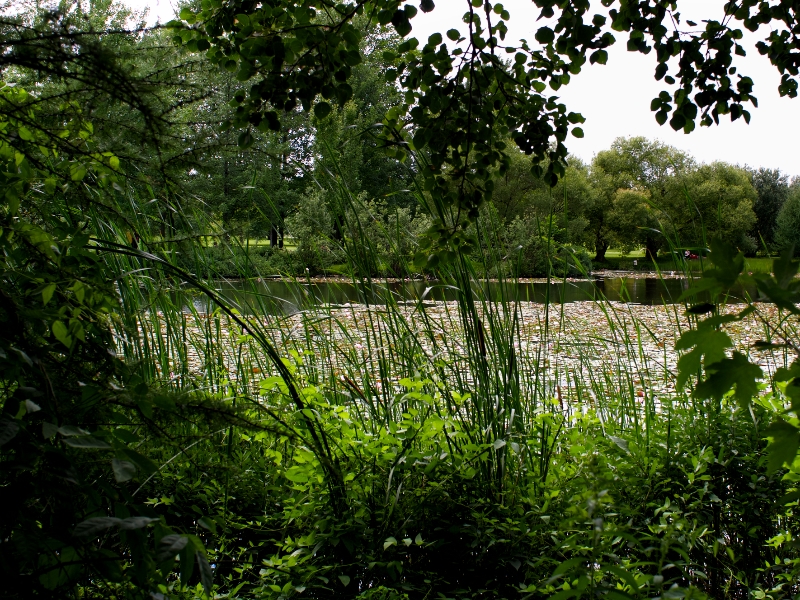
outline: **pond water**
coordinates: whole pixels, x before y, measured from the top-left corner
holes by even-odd
[[[225,298],[239,306],[243,310],[271,314],[281,313],[290,314],[305,308],[321,305],[363,304],[366,298],[371,303],[381,303],[388,292],[399,302],[415,303],[421,299],[425,301],[457,301],[459,291],[452,287],[429,281],[410,281],[382,282],[374,281],[371,289],[340,281],[326,281],[292,282],[281,280],[263,280],[259,283],[230,281],[219,282],[217,289]],[[600,277],[592,279],[553,282],[483,283],[483,288],[490,300],[516,300],[538,303],[566,303],[604,299],[648,305],[677,303],[682,292],[688,287],[688,280],[680,278]],[[732,294],[736,298],[744,298],[746,292],[755,297],[755,290],[735,289]],[[204,300],[198,299],[196,305],[200,311],[209,308]]]

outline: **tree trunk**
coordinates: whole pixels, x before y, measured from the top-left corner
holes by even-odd
[[[647,239],[646,243],[645,252],[645,256],[647,260],[655,261],[657,257],[658,249],[658,244],[656,240]]]
[[[605,255],[608,248],[608,243],[597,239],[595,246],[596,254],[593,260],[599,263],[605,262]]]

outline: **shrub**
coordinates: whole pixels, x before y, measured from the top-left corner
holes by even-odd
[[[516,217],[507,227],[504,238],[508,253],[511,274],[519,277],[574,276],[581,276],[591,271],[591,260],[585,248],[565,243],[566,232],[558,227],[555,223],[541,222],[537,219]]]
[[[312,189],[307,192],[297,212],[286,219],[286,230],[293,237],[296,244],[297,263],[303,273],[307,270],[312,275],[325,273],[331,265],[342,262],[342,254],[340,246],[334,239],[334,227],[333,218],[326,202],[324,191]]]

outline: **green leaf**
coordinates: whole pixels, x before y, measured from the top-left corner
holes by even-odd
[[[733,286],[744,269],[745,260],[743,254],[730,244],[718,239],[713,239],[710,243],[711,252],[709,258],[716,268],[705,272],[704,277],[712,277],[716,280],[725,288],[729,288]]]
[[[386,550],[390,547],[397,544],[397,540],[393,537],[387,537],[383,545],[383,549]]]
[[[58,431],[57,425],[47,422],[42,422],[42,433],[43,437],[47,440],[51,439],[55,436]]]
[[[81,428],[74,426],[66,425],[58,428],[58,432],[63,436],[67,437],[74,436],[82,436],[89,435],[89,432]]]
[[[621,449],[626,453],[630,453],[628,442],[620,437],[610,435],[607,437],[612,441]]]
[[[697,385],[693,393],[694,397],[705,398],[714,398],[720,401],[727,392],[735,387],[735,397],[742,406],[747,406],[751,399],[758,393],[758,381],[763,378],[763,372],[760,367],[748,361],[746,356],[738,352],[734,352],[732,357],[717,361],[707,367],[708,377]]]
[[[87,173],[87,168],[81,163],[77,162],[70,165],[70,177],[72,181],[80,181],[84,178]]]
[[[563,590],[556,593],[548,596],[548,600],[564,600],[575,597],[580,595],[580,591],[577,589],[572,589],[568,590]]]
[[[114,458],[112,461],[112,468],[116,481],[121,483],[132,479],[136,473],[136,466],[131,462]]]
[[[285,477],[290,481],[297,483],[305,483],[309,481],[309,474],[308,469],[300,466],[292,466],[284,473]]]
[[[420,3],[420,8],[424,13],[428,13],[435,9],[435,5],[433,1],[434,0],[421,0]]]
[[[194,567],[196,550],[193,544],[186,543],[184,547],[179,551],[180,563],[180,580],[183,585],[188,585],[192,575]],[[188,537],[186,538],[188,542]]]
[[[688,309],[686,313],[698,315],[706,314],[715,310],[715,305],[711,303],[702,303],[693,306]]]
[[[254,142],[254,138],[252,134],[248,131],[244,131],[239,135],[238,140],[238,146],[243,149],[246,149],[252,146]]]
[[[679,339],[676,345],[676,350],[693,349],[679,358],[678,363],[678,372],[677,385],[678,389],[682,389],[689,377],[698,373],[702,365],[708,366],[725,358],[725,349],[731,347],[732,343],[728,334],[701,323],[698,329],[686,331]]]
[[[27,414],[27,410],[26,406],[24,402],[20,402],[18,405],[18,409],[14,417],[15,420],[20,420]]]
[[[597,63],[603,65],[607,64],[608,56],[607,51],[603,50],[597,50],[590,55],[590,63],[593,64]]]
[[[23,351],[19,349],[12,346],[11,349],[12,350],[19,355],[19,356],[29,367],[33,367],[33,362],[27,354]]]
[[[87,539],[91,539],[96,537],[102,532],[112,527],[117,527],[122,523],[122,519],[111,517],[94,517],[86,520],[78,524],[73,531],[73,535],[80,538]]]
[[[141,470],[148,476],[158,471],[158,467],[148,458],[131,449],[125,448],[120,451],[123,454]]]
[[[113,433],[119,440],[127,444],[137,444],[140,440],[139,436],[138,436],[124,428],[120,427],[115,429],[114,429]]]
[[[794,278],[797,274],[800,267],[800,261],[792,259],[793,252],[793,248],[787,248],[782,251],[778,258],[773,261],[773,272],[776,280],[779,286],[785,288]]]
[[[43,304],[46,306],[51,299],[56,289],[56,283],[52,283],[44,287],[41,293],[42,293]]]
[[[453,41],[457,41],[459,40],[461,36],[460,32],[456,29],[451,29],[446,32],[447,38]]]
[[[147,526],[152,523],[160,521],[160,518],[154,518],[142,516],[135,516],[123,519],[119,526],[123,530],[131,530],[140,529]]]
[[[413,30],[406,12],[402,10],[396,10],[391,21],[398,35],[404,38]]]
[[[774,379],[776,381],[788,381],[796,377],[800,377],[800,359],[795,359],[792,363],[789,368],[781,367],[775,370]]]
[[[614,565],[608,564],[604,564],[601,570],[611,573],[624,582],[631,588],[631,591],[635,592],[639,590],[639,586],[634,577],[630,572]],[[627,593],[621,596],[622,597],[632,598]]]
[[[189,539],[185,536],[177,534],[171,534],[165,536],[160,540],[156,556],[156,559],[159,563],[164,562],[171,561],[185,548],[188,543]]]
[[[201,517],[196,523],[207,530],[213,532],[211,533],[216,533],[216,523],[213,519],[205,517]]]
[[[538,29],[535,35],[535,39],[539,42],[543,44],[548,44],[554,41],[555,37],[555,32],[550,28],[545,26]]]
[[[351,580],[349,576],[345,575],[339,575],[338,578],[345,587],[349,584]]]
[[[111,517],[97,517],[88,519],[78,524],[73,531],[74,536],[85,539],[90,539],[94,538],[107,529],[114,527],[125,530],[133,530],[142,528],[160,520],[159,518],[154,518],[138,516],[122,519]]]
[[[85,436],[68,437],[64,439],[64,443],[69,446],[72,447],[84,449],[111,449],[113,446],[102,440],[89,435]]]
[[[55,337],[61,343],[68,348],[71,348],[73,340],[71,336],[69,335],[67,326],[60,320],[55,320],[52,325],[52,330]]]
[[[786,464],[792,464],[796,458],[798,449],[800,446],[800,432],[796,427],[781,419],[777,419],[766,429],[766,435],[773,439],[768,448],[769,459],[768,468],[771,473],[781,468]]]
[[[19,424],[14,420],[6,416],[0,419],[0,446],[4,445],[13,439],[19,431]]]
[[[580,558],[573,558],[562,562],[558,566],[547,581],[548,585],[553,583],[564,574],[568,574],[573,568],[582,564],[584,559]]]
[[[327,102],[318,102],[314,107],[314,112],[317,119],[323,119],[331,113],[332,109],[331,105]]]
[[[198,551],[195,554],[199,569],[201,582],[206,595],[210,596],[211,594],[213,583],[213,573],[206,556],[204,552]]]
[[[577,138],[579,138],[579,139],[584,137],[584,132],[581,127],[576,127],[572,129],[572,135]]]

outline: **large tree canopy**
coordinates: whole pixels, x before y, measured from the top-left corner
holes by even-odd
[[[412,36],[412,21],[419,9],[405,0],[360,0],[338,3],[327,0],[269,0],[265,2],[204,0],[199,10],[182,9],[180,22],[173,22],[176,42],[206,53],[208,59],[250,85],[235,98],[238,107],[230,124],[242,129],[240,144],[250,144],[249,128],[279,129],[283,113],[300,106],[324,118],[331,110],[329,99],[343,103],[354,94],[350,81],[354,67],[363,61],[360,29],[352,22],[357,18],[392,27],[406,40],[384,57],[395,65],[385,75],[404,92],[404,102],[386,112],[380,135],[399,159],[411,152],[419,163],[425,186],[438,208],[438,235],[459,247],[458,232],[493,190],[492,173],[503,175],[511,163],[506,144],[509,137],[525,152],[541,159],[532,163],[533,172],[554,186],[565,167],[567,133],[582,137],[580,114],[572,113],[551,94],[569,81],[588,63],[605,63],[616,35],[627,34],[627,49],[655,55],[655,75],[666,87],[650,105],[658,122],[689,133],[699,124],[717,124],[722,116],[750,121],[749,105],[757,105],[751,77],[737,73],[734,56],[746,54],[740,43],[744,28],[756,32],[761,24],[771,24],[768,35],[756,45],[781,73],[780,94],[796,97],[800,52],[797,35],[800,29],[794,2],[727,1],[719,15],[710,15],[701,25],[681,19],[678,0],[627,2],[603,1],[607,14],[595,10],[587,0],[535,0],[531,15],[543,20],[532,42],[506,40],[508,12],[501,4],[478,0],[464,1],[466,38],[453,28],[420,41]],[[436,9],[433,0],[421,0],[418,8],[426,12]]]

